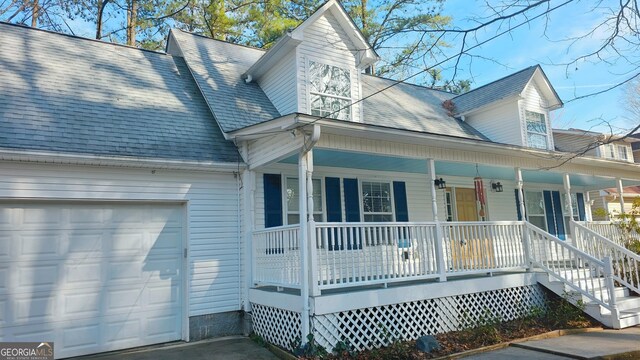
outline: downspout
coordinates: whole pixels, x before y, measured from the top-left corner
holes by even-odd
[[[313,190],[309,191],[308,185],[313,181],[308,181],[311,177],[313,169],[311,159],[311,170],[309,170],[309,156],[312,149],[316,144],[320,137],[320,126],[314,123],[312,132],[305,141],[301,150],[299,157],[299,202],[300,222],[301,280],[301,296],[302,302],[301,325],[301,345],[307,344],[307,336],[310,332],[309,270],[308,266],[309,262],[309,244],[312,237],[308,231],[308,223],[313,221]],[[311,197],[311,203],[309,206],[309,197]],[[311,216],[308,215],[311,210]]]

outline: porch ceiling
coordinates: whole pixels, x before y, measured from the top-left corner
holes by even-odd
[[[428,167],[427,160],[404,157],[386,156],[382,155],[316,148],[313,152],[313,161],[316,166],[321,166],[380,171],[428,174]],[[447,176],[475,177],[478,172],[483,178],[490,179],[515,181],[515,173],[514,168],[480,164],[470,163],[453,162],[436,160],[436,176],[441,177]],[[581,174],[570,174],[572,186],[581,186],[594,190],[615,187],[615,179]],[[524,183],[563,184],[563,173],[546,170],[530,170],[522,169]],[[297,164],[297,156],[291,156],[279,162],[288,164]],[[624,186],[639,185],[640,182],[625,181]]]

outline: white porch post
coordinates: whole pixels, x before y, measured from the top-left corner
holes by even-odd
[[[621,208],[620,213],[623,214],[625,213],[624,205],[625,205],[623,194],[623,186],[622,179],[619,178],[615,181],[617,181],[617,191],[619,199],[620,207]]]
[[[443,244],[444,240],[442,227],[438,219],[437,194],[435,184],[435,163],[434,159],[428,159],[429,172],[430,176],[430,185],[432,204],[433,221],[436,223],[435,229],[436,243],[435,241],[436,249],[436,255],[439,277],[439,281],[443,282],[446,281],[446,271],[444,257],[444,248]]]
[[[312,177],[314,169],[312,150],[307,153],[307,173],[306,177],[307,185],[307,203],[308,225],[309,258],[310,272],[310,288],[311,296],[320,296],[320,291],[318,281],[317,250],[316,233],[314,214],[314,204],[313,193],[314,191]]]
[[[255,269],[253,267],[253,238],[255,211],[255,190],[256,176],[254,171],[249,170],[245,170],[242,175],[243,193],[243,203],[244,207],[243,211],[244,217],[244,227],[245,265],[245,278],[243,302],[243,309],[246,311],[250,311],[249,295],[249,290],[253,283]]]
[[[570,176],[567,172],[563,176],[563,183],[565,192],[567,209],[569,214],[569,227],[573,243],[577,244],[578,239],[576,237],[574,220],[573,215],[573,204],[571,194],[571,189]]]
[[[298,166],[298,181],[299,187],[298,192],[299,196],[299,223],[300,229],[299,233],[300,251],[300,274],[301,296],[302,305],[301,322],[301,342],[303,346],[306,342],[306,338],[310,331],[310,325],[309,316],[310,312],[309,305],[309,276],[308,265],[309,253],[308,249],[307,202],[307,183],[306,179],[307,175],[308,157],[308,153],[303,152],[299,153]]]
[[[591,192],[587,191],[585,193],[585,221],[589,222],[593,221],[592,216],[591,204],[590,193]]]
[[[526,224],[526,218],[524,198],[523,183],[522,170],[518,166],[515,170],[517,189],[517,194],[519,202],[519,206],[521,217],[523,224]],[[531,269],[530,242],[529,239],[529,232],[524,225],[522,231],[523,241],[523,245],[526,267],[528,271]]]

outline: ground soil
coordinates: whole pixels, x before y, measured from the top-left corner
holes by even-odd
[[[403,359],[430,359],[475,349],[504,342],[507,342],[541,334],[554,330],[572,328],[583,328],[597,326],[598,324],[586,318],[575,319],[561,324],[555,323],[549,319],[543,318],[539,319],[531,319],[517,320],[459,331],[435,335],[442,349],[429,353],[420,352],[416,347],[416,341],[403,341],[395,342],[387,347],[351,354],[347,352],[329,355],[324,358],[333,359],[381,360]]]

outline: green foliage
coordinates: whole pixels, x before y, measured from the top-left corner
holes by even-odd
[[[259,335],[254,332],[252,332],[248,337],[260,346],[265,347],[268,345],[268,342],[263,338]]]
[[[307,343],[302,346],[301,340],[298,336],[292,344],[293,351],[294,355],[299,357],[312,358],[325,358],[328,354],[327,350],[316,342],[313,334],[307,334]]]
[[[464,341],[483,344],[481,345],[490,345],[498,343],[502,341],[499,329],[503,320],[501,316],[493,314],[489,309],[485,308],[483,313],[475,320],[469,317],[468,313],[464,312],[460,322],[462,328],[461,333],[461,337]]]
[[[619,229],[622,235],[622,239],[613,239],[635,253],[640,254],[640,241],[638,238],[638,234],[640,234],[640,224],[637,219],[640,218],[640,197],[636,197],[633,201],[630,211],[622,213],[615,211],[613,213],[607,214],[605,210],[600,208],[593,212],[595,216],[605,217],[608,216]]]
[[[576,299],[576,305],[574,305],[569,301],[581,296],[578,294],[571,294],[565,292],[562,297],[556,297],[549,300],[548,299],[547,310],[544,315],[544,320],[553,328],[570,328],[577,327],[578,324],[587,322],[587,319],[584,314],[585,305],[582,299]]]
[[[357,353],[355,349],[348,339],[342,338],[341,340],[336,343],[332,350],[332,352],[338,356],[343,357],[355,357]]]

